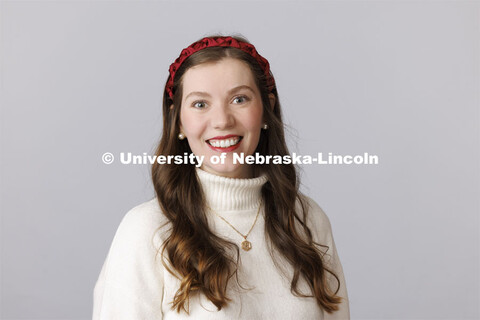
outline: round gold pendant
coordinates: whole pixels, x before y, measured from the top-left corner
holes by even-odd
[[[250,242],[246,240],[244,240],[241,244],[243,250],[248,251],[252,248],[252,246],[251,242]]]

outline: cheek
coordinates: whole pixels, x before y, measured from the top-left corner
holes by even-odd
[[[201,131],[201,124],[197,117],[193,117],[192,115],[187,112],[185,112],[180,114],[180,124],[184,133],[188,136],[189,135],[193,135]]]
[[[256,131],[258,131],[262,124],[262,109],[258,110],[254,111],[256,112],[249,113],[248,117],[246,117],[245,126],[249,128],[249,130]]]

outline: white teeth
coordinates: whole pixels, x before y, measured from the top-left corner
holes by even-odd
[[[227,148],[231,146],[236,145],[239,141],[241,139],[237,138],[229,138],[231,139],[217,140],[209,140],[209,143],[213,146],[219,148]]]

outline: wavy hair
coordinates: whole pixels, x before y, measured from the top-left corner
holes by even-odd
[[[154,163],[152,167],[152,180],[161,210],[167,218],[170,228],[161,250],[161,255],[168,258],[169,266],[161,259],[167,270],[179,278],[180,286],[173,299],[172,309],[188,311],[189,296],[196,292],[203,293],[219,310],[232,300],[227,296],[227,285],[230,279],[237,274],[239,251],[238,246],[214,234],[208,226],[206,211],[206,201],[193,164],[173,165]],[[265,213],[265,231],[271,243],[293,268],[293,277],[291,281],[291,293],[303,297],[314,297],[321,308],[329,313],[337,310],[342,298],[337,295],[340,285],[338,277],[323,264],[323,253],[318,247],[325,247],[313,241],[312,233],[307,224],[308,207],[304,198],[299,191],[299,179],[294,164],[270,165],[254,164],[253,171],[255,175],[265,173],[268,179],[261,189]],[[289,155],[286,143],[280,105],[276,86],[272,91],[268,91],[265,74],[254,58],[239,49],[228,47],[211,47],[199,51],[188,57],[176,72],[173,88],[174,95],[172,100],[165,89],[163,100],[163,130],[160,142],[156,150],[156,155],[182,155],[192,152],[187,141],[178,139],[181,103],[182,99],[182,81],[184,73],[191,67],[205,63],[215,62],[227,58],[233,58],[247,63],[251,70],[262,98],[264,119],[269,126],[269,130],[262,130],[256,152],[263,155]],[[304,278],[311,290],[311,296],[300,292],[298,285],[300,277]],[[338,283],[336,290],[331,289],[327,280],[327,273],[331,273]],[[275,94],[275,106],[270,108],[269,93]],[[249,42],[241,37],[234,37],[239,41]],[[300,213],[296,208],[297,200],[300,205]],[[231,256],[232,249],[237,255]],[[271,256],[276,261],[272,251]]]

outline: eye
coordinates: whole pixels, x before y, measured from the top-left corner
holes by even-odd
[[[247,101],[248,101],[248,97],[246,96],[238,96],[233,99],[233,101],[234,103],[239,104],[243,103]]]
[[[206,107],[206,105],[205,101],[196,101],[192,103],[192,105],[193,107],[198,109],[202,109]]]

